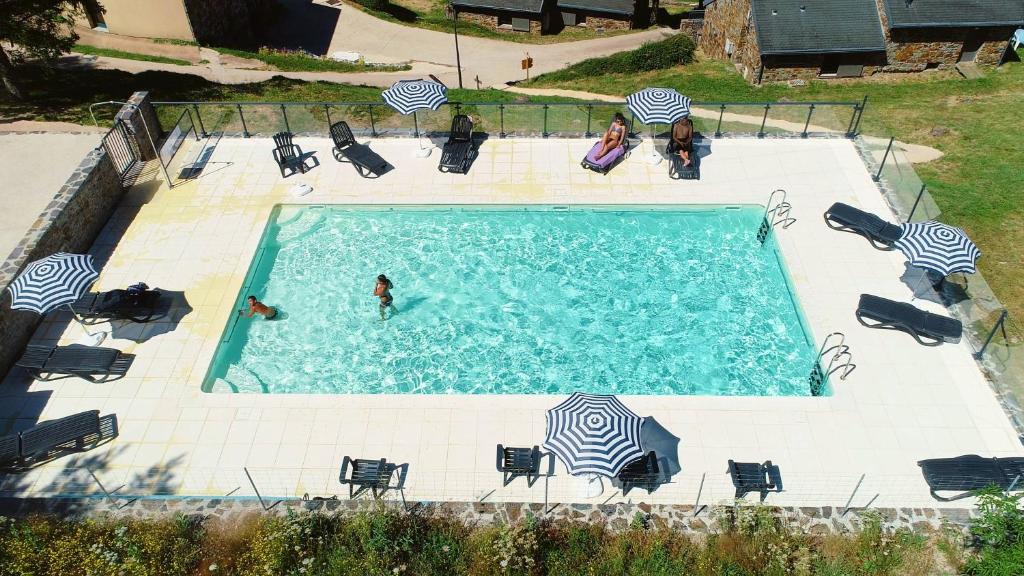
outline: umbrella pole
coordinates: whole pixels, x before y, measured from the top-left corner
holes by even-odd
[[[651,127],[651,152],[648,158],[648,162],[652,165],[657,165],[662,161],[662,157],[658,153],[656,149],[655,136],[655,126],[652,122]]]
[[[72,314],[75,321],[81,325],[84,331],[89,338],[87,342],[89,346],[97,346],[105,340],[107,333],[101,331],[94,333],[89,331],[89,330],[83,319],[78,314],[69,303],[68,307]]]
[[[413,110],[414,124],[414,130],[416,135],[419,148],[415,153],[416,157],[424,158],[428,157],[431,153],[431,148],[425,148],[422,143],[421,135],[418,129],[418,125],[417,112]]]

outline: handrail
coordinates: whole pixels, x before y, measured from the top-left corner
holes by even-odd
[[[153,101],[152,105],[206,105],[281,106],[312,106],[316,105],[355,106],[389,106],[384,101],[306,101],[302,102],[292,101]],[[769,105],[773,107],[782,106],[797,106],[804,107],[809,105],[822,106],[842,106],[859,107],[862,103],[853,101],[787,101],[783,102],[769,101],[691,101],[691,106],[761,106]],[[585,101],[563,102],[465,102],[452,100],[445,103],[450,106],[574,106],[588,105],[603,106],[626,105],[625,100],[619,101]]]

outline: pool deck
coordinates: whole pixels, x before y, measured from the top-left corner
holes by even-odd
[[[731,500],[734,492],[725,470],[727,461],[771,461],[782,469],[783,491],[770,494],[766,502],[782,505],[843,505],[854,492],[851,506],[935,506],[915,461],[973,453],[988,456],[1020,455],[1021,446],[965,343],[927,348],[901,332],[864,329],[852,315],[861,292],[910,301],[910,290],[900,281],[905,261],[899,252],[877,252],[860,236],[827,229],[820,214],[837,200],[883,215],[890,213],[851,141],[839,139],[710,140],[710,154],[702,159],[700,181],[670,181],[666,163],[648,165],[646,143],[605,177],[579,168],[590,140],[550,139],[487,140],[468,176],[437,172],[438,150],[427,159],[414,158],[415,139],[374,139],[371,146],[398,168],[377,180],[366,180],[332,158],[327,139],[296,139],[304,150],[316,150],[321,165],[307,174],[282,179],[270,156],[270,139],[219,139],[200,177],[169,189],[153,169],[130,191],[92,250],[103,270],[95,288],[109,290],[140,281],[165,290],[183,290],[192,311],[174,323],[158,322],[138,328],[137,340],[108,338],[105,344],[138,355],[126,378],[101,385],[75,379],[35,383],[15,368],[0,389],[0,417],[12,430],[91,408],[117,415],[120,436],[101,447],[2,479],[0,496],[99,493],[90,470],[110,489],[126,494],[253,495],[244,466],[264,497],[348,495],[337,479],[343,457],[382,458],[409,465],[405,496],[410,500],[693,503],[712,504]],[[638,488],[625,497],[605,483],[603,492],[556,464],[554,476],[529,488],[522,478],[504,488],[495,466],[495,445],[534,446],[544,441],[545,411],[563,398],[548,396],[373,396],[210,394],[200,388],[273,205],[280,203],[346,204],[764,204],[773,189],[785,189],[797,223],[775,232],[815,342],[834,331],[845,332],[857,368],[826,397],[622,396],[634,413],[652,416],[682,440],[678,449],[683,471],[651,494]],[[72,343],[84,334],[65,314],[53,314],[38,329],[34,343]],[[313,193],[294,198],[289,189],[298,182],[313,185]],[[943,313],[939,305],[917,300],[916,305]],[[972,498],[941,506],[970,507]]]

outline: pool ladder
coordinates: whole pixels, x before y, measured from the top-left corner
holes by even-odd
[[[786,200],[786,191],[782,189],[777,189],[772,192],[766,205],[765,212],[759,229],[757,235],[757,241],[763,245],[772,229],[777,225],[781,225],[784,230],[796,222],[795,218],[791,217],[790,213],[792,206]]]
[[[841,371],[839,379],[844,380],[856,368],[856,364],[852,363],[852,355],[849,348],[845,343],[845,335],[840,332],[833,332],[826,336],[820,348],[809,377],[810,388],[813,396],[820,396],[824,391],[826,379],[834,373]],[[827,368],[822,368],[822,358],[831,353]],[[829,344],[837,339],[837,343],[831,345]]]

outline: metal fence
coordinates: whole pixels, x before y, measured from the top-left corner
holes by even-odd
[[[941,293],[931,290],[929,282],[922,283],[919,289],[925,292],[914,296],[935,300],[946,306],[963,322],[966,337],[974,349],[976,358],[986,374],[995,393],[1024,444],[1024,342],[1024,327],[1012,317],[980,273],[969,275],[954,275],[944,286]],[[893,211],[905,222],[932,220],[940,217],[941,211],[924,184],[917,175],[905,153],[893,139],[860,138],[860,151]]]
[[[345,120],[357,135],[374,137],[433,136],[447,133],[453,116],[462,113],[473,117],[475,130],[499,137],[592,137],[603,132],[616,112],[628,112],[624,102],[583,102],[519,103],[449,102],[436,111],[423,111],[413,115],[403,115],[381,102],[154,102],[163,130],[169,133],[188,109],[200,136],[215,134],[250,136],[267,136],[282,131],[303,135],[326,136],[333,121]],[[852,137],[856,135],[867,99],[858,102],[693,102],[691,118],[697,131],[706,135],[725,136],[749,136]],[[666,124],[643,125],[628,113],[632,134],[645,133],[666,134],[670,127]]]

